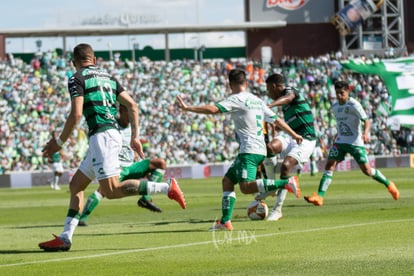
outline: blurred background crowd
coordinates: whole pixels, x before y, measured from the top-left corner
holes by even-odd
[[[98,65],[108,69],[135,98],[140,110],[140,134],[147,157],[160,157],[165,159],[169,165],[178,164],[209,163],[231,161],[238,152],[238,144],[235,139],[232,123],[226,115],[207,116],[180,112],[175,103],[175,97],[181,94],[187,103],[197,105],[217,102],[229,94],[227,83],[227,71],[233,68],[239,68],[247,71],[251,91],[267,101],[265,79],[272,72],[282,73],[286,78],[289,86],[293,86],[306,96],[313,109],[316,128],[321,141],[322,150],[326,152],[336,132],[330,105],[336,100],[332,84],[334,80],[340,78],[348,81],[352,89],[352,95],[361,102],[372,122],[370,143],[366,145],[369,155],[396,155],[414,152],[413,129],[405,128],[394,130],[387,128],[386,122],[391,100],[386,87],[378,76],[358,74],[342,70],[339,62],[343,57],[339,52],[322,56],[300,59],[286,56],[277,64],[262,65],[252,61],[204,60],[202,64],[191,60],[185,60],[166,62],[149,60],[144,57],[137,62],[123,61],[119,58],[112,61],[98,60]],[[48,168],[47,160],[42,159],[41,149],[51,137],[53,130],[60,131],[70,110],[70,99],[67,90],[67,80],[74,72],[69,57],[61,57],[51,51],[34,56],[30,65],[12,56],[0,63],[0,112],[1,116],[0,137],[0,173],[12,171],[41,170]],[[87,149],[86,125],[83,121],[63,149],[65,154],[64,163],[66,168],[77,168]]]

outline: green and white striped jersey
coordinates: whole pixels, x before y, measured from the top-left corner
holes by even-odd
[[[83,113],[89,129],[88,135],[90,136],[98,132],[113,128],[117,128],[117,112],[116,101],[119,94],[125,90],[114,77],[104,70],[100,69],[95,66],[89,66],[79,69],[69,80],[68,87],[71,98],[72,99],[79,96],[84,96]]]

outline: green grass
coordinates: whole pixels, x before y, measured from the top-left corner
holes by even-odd
[[[164,195],[154,195],[154,201],[165,211],[160,214],[152,213],[136,206],[137,196],[115,200],[104,200],[89,219],[89,227],[77,227],[71,251],[67,252],[47,253],[40,250],[36,244],[52,238],[51,233],[60,234],[67,210],[69,194],[65,185],[61,191],[51,190],[48,186],[26,189],[0,189],[0,275],[218,275],[227,274],[232,275],[414,275],[414,169],[381,169],[383,173],[396,183],[401,193],[401,198],[395,202],[383,186],[358,171],[336,173],[322,207],[313,206],[288,194],[283,211],[284,219],[278,222],[250,221],[246,215],[246,207],[253,197],[241,194],[237,188],[237,198],[233,221],[234,232],[212,232],[206,231],[221,214],[221,182],[220,178],[202,179],[181,179],[179,183],[186,195],[188,209],[184,210]],[[316,190],[319,182],[319,177],[301,176],[302,194],[307,195]],[[97,185],[91,185],[87,191],[87,195],[95,189]],[[267,201],[270,208],[274,199],[269,197]]]

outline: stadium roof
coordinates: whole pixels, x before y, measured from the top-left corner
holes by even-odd
[[[256,29],[285,27],[287,23],[284,21],[273,21],[271,22],[249,22],[237,24],[217,25],[202,25],[198,26],[190,25],[175,25],[153,26],[127,27],[113,27],[109,28],[99,27],[86,27],[66,28],[44,29],[16,29],[0,30],[0,33],[8,37],[48,37],[59,36],[63,37],[68,36],[94,36],[117,35],[149,34],[164,34],[175,33],[198,32],[218,32],[239,31],[243,31]]]
[[[258,29],[267,29],[283,27],[287,25],[286,21],[273,21],[269,22],[248,22],[237,24],[215,25],[175,25],[153,26],[127,27],[82,27],[68,28],[42,29],[18,29],[0,30],[0,35],[10,38],[29,37],[62,37],[63,41],[62,49],[66,52],[66,38],[73,36],[99,36],[122,35],[156,34],[164,34],[165,46],[165,59],[170,60],[168,35],[174,33],[184,33],[219,32],[242,31]]]

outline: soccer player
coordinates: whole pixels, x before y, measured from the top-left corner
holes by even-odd
[[[120,104],[118,110],[119,112],[119,116],[117,120],[122,137],[122,148],[118,157],[122,168],[120,176],[120,181],[131,179],[139,179],[147,177],[149,181],[161,182],[166,169],[166,161],[160,158],[146,159],[134,163],[139,157],[135,151],[133,151],[129,144],[131,136],[131,129],[129,125],[128,111],[126,107]],[[99,187],[97,190],[88,197],[79,220],[78,226],[87,226],[86,220],[104,197]],[[150,196],[146,195],[141,197],[137,202],[140,207],[149,209],[150,211],[159,212],[163,211],[153,203]]]
[[[64,172],[64,170],[61,158],[63,157],[63,151],[61,150],[56,152],[52,155],[52,156],[48,158],[48,162],[51,164],[52,174],[53,172],[53,177],[50,183],[51,188],[55,190],[60,190],[59,181],[60,178]],[[53,136],[56,140],[57,136],[57,132],[53,131]]]
[[[330,150],[324,173],[320,181],[318,191],[311,196],[305,196],[304,199],[308,202],[318,206],[322,206],[324,197],[332,180],[333,173],[338,163],[344,160],[346,154],[349,153],[355,160],[364,174],[371,177],[378,182],[384,185],[395,200],[398,200],[400,194],[395,184],[387,179],[378,169],[372,168],[369,164],[368,157],[363,143],[369,143],[370,122],[365,111],[359,102],[353,98],[349,96],[350,91],[348,83],[344,81],[338,81],[334,84],[336,93],[337,101],[332,107],[337,123],[337,136],[333,145]]]
[[[116,101],[127,107],[131,128],[131,147],[143,159],[144,155],[139,137],[139,110],[136,103],[115,78],[106,71],[96,66],[96,59],[92,47],[88,44],[80,43],[73,49],[73,64],[76,68],[76,73],[68,80],[68,88],[71,98],[71,111],[58,138],[50,140],[43,149],[43,156],[48,157],[62,148],[74,129],[81,119],[83,114],[88,125],[89,147],[85,157],[69,184],[71,197],[68,211],[63,230],[60,235],[49,241],[39,243],[39,247],[46,251],[68,251],[72,244],[72,238],[79,221],[80,216],[79,212],[83,205],[83,192],[93,179],[97,178],[101,190],[105,197],[112,199],[135,195],[144,195],[158,193],[166,193],[169,198],[177,201],[183,209],[187,208],[183,193],[173,177],[166,183],[161,183],[144,180],[129,179],[119,182],[120,166],[118,157],[122,143],[122,137],[118,129],[116,120],[117,114]]]
[[[317,161],[322,160],[324,157],[324,152],[322,148],[326,149],[322,138],[319,136],[316,141],[316,145],[310,157],[310,174],[311,176],[315,176],[319,171],[318,167],[317,166]]]
[[[299,143],[302,141],[302,137],[296,133],[282,120],[260,99],[247,90],[248,85],[245,72],[238,69],[233,69],[228,74],[229,85],[231,90],[231,95],[227,98],[215,104],[204,105],[200,106],[190,106],[186,104],[180,96],[176,96],[178,105],[182,110],[201,114],[212,114],[229,113],[234,123],[236,135],[240,144],[240,151],[236,159],[226,173],[222,180],[222,216],[210,230],[234,230],[231,221],[236,199],[236,195],[233,187],[238,183],[242,193],[246,194],[250,194],[275,190],[279,188],[285,188],[294,193],[298,198],[300,194],[299,184],[296,177],[282,180],[264,179],[256,179],[257,166],[265,159],[266,153],[266,146],[263,133],[263,127],[264,121],[274,123],[279,127],[290,135]]]
[[[316,140],[313,115],[310,106],[302,95],[292,87],[286,87],[284,77],[280,74],[273,74],[266,78],[267,89],[269,96],[273,101],[269,106],[271,108],[277,106],[281,106],[283,111],[284,119],[290,127],[297,133],[303,137],[303,141],[299,144],[284,132],[279,133],[279,135],[267,144],[268,152],[273,155],[279,153],[283,159],[280,172],[280,179],[289,179],[291,171],[296,167],[301,167],[304,163],[309,161],[309,158],[315,148]],[[283,217],[282,212],[282,208],[287,192],[284,188],[276,190],[276,200],[272,210],[267,219],[269,221],[275,221],[279,220]],[[255,197],[260,201],[270,194],[274,194],[275,190],[267,193],[262,193]]]

